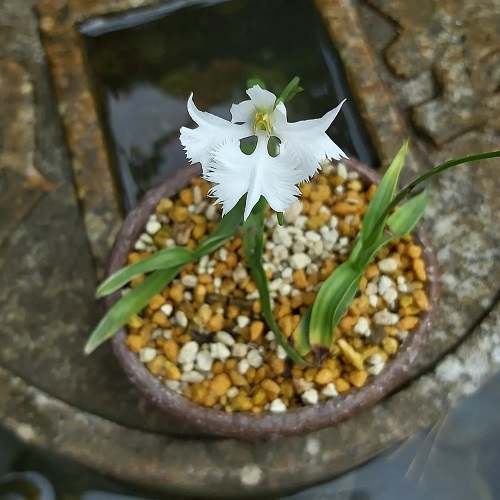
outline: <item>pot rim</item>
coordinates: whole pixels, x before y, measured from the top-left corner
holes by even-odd
[[[157,379],[126,345],[126,332],[123,327],[111,339],[113,352],[132,384],[153,404],[164,412],[177,418],[210,435],[251,440],[303,434],[332,426],[372,406],[413,378],[411,368],[418,356],[421,347],[427,339],[434,320],[439,294],[437,258],[425,228],[420,223],[413,235],[423,247],[423,258],[426,264],[427,277],[426,290],[430,306],[428,310],[421,313],[419,325],[402,344],[396,356],[388,362],[380,374],[372,377],[366,385],[314,405],[290,409],[282,413],[263,412],[259,414],[241,412],[229,413],[197,404],[170,389]],[[123,267],[136,239],[143,230],[149,216],[161,198],[172,196],[188,184],[190,179],[201,171],[199,164],[184,166],[156,187],[147,192],[139,204],[127,215],[112,247],[106,272],[108,276]],[[378,183],[381,179],[377,172],[358,161],[350,160],[342,162],[360,174],[361,180]],[[104,298],[104,306],[108,309],[122,296],[118,291]]]

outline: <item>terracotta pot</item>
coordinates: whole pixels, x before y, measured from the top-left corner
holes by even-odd
[[[196,404],[169,389],[149,372],[137,356],[125,346],[126,333],[123,328],[112,339],[113,350],[129,379],[152,403],[163,411],[208,434],[243,439],[254,439],[303,434],[336,424],[373,405],[408,381],[411,376],[411,368],[418,356],[419,352],[429,333],[438,299],[437,270],[435,254],[423,228],[419,227],[415,234],[417,241],[424,246],[423,257],[426,263],[428,279],[426,291],[431,305],[429,310],[422,314],[418,329],[412,332],[401,346],[395,358],[388,363],[380,374],[374,377],[364,386],[315,405],[293,409],[280,413],[264,412],[260,414],[240,413],[228,413]],[[127,217],[112,249],[107,270],[108,276],[126,264],[127,256],[144,227],[150,215],[162,197],[171,197],[187,184],[194,175],[199,175],[200,169],[196,165],[184,167],[157,187],[148,192],[137,207]],[[363,182],[377,182],[381,179],[376,172],[360,163],[351,161],[348,166],[358,172]],[[105,304],[108,309],[121,297],[118,292],[105,298]]]

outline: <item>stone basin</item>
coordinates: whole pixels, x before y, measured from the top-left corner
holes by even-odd
[[[120,220],[111,182],[86,177],[85,164],[106,165],[106,155],[74,28],[75,23],[96,16],[154,2],[41,0],[37,5],[38,20],[30,9],[36,3],[29,0],[6,0],[0,8],[0,50],[0,102],[10,102],[12,121],[2,119],[0,129],[1,193],[20,193],[18,205],[3,195],[0,222],[0,300],[2,315],[0,362],[0,424],[14,431],[25,441],[66,456],[109,475],[162,491],[194,495],[229,496],[287,492],[325,480],[361,463],[438,419],[462,397],[475,391],[483,381],[499,370],[500,355],[498,291],[500,246],[498,160],[461,167],[434,181],[427,218],[441,269],[442,302],[434,331],[412,382],[371,410],[335,427],[305,436],[253,443],[203,437],[154,410],[128,385],[106,345],[88,359],[82,356],[84,342],[101,314],[92,297],[97,274]],[[415,32],[431,35],[417,1],[361,2],[359,9],[352,1],[322,0],[316,2],[343,61],[362,116],[381,162],[385,164],[408,135],[414,144],[409,176],[449,157],[499,147],[498,116],[493,78],[466,78],[473,54],[481,54],[485,65],[491,63],[499,35],[483,39],[476,28],[465,38],[467,58],[461,57],[452,41],[482,18],[494,18],[487,1],[476,3],[466,26],[439,22],[440,40],[424,59],[414,48]],[[453,2],[438,0],[431,14],[436,22],[462,11]],[[401,28],[398,38],[388,16]],[[441,85],[435,88],[430,72],[436,75]],[[39,21],[44,45],[42,50],[38,29]],[[24,124],[20,131],[11,124]],[[62,133],[60,111],[66,134]],[[452,115],[461,110],[460,120]]]

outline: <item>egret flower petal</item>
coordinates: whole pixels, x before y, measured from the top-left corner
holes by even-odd
[[[223,206],[223,215],[232,209],[246,193],[245,220],[262,195],[275,211],[282,212],[293,202],[300,193],[297,184],[310,178],[320,167],[319,162],[326,158],[335,159],[346,158],[345,153],[325,134],[345,101],[319,119],[288,123],[286,108],[283,102],[276,103],[277,99],[274,94],[256,85],[246,91],[250,99],[231,106],[231,122],[197,109],[191,95],[188,101],[188,111],[191,117],[199,126],[194,131],[182,126],[180,138],[189,160],[202,163],[203,178],[215,183],[210,192]],[[252,136],[257,136],[257,148],[249,155],[242,153],[239,140]],[[280,146],[276,156],[271,156],[268,151],[268,144],[271,137],[279,139]]]
[[[216,203],[223,203],[223,215],[231,210],[245,193],[248,193],[244,214],[245,220],[262,195],[274,211],[283,212],[301,194],[296,185],[304,179],[302,172],[293,166],[298,164],[292,150],[285,144],[280,145],[280,153],[274,157],[269,155],[267,147],[267,136],[261,132],[258,136],[258,141],[255,151],[250,155],[241,154],[238,141],[228,140],[214,148],[213,156],[207,173],[204,177],[215,184],[209,194],[217,198]]]
[[[187,106],[188,112],[193,121],[199,126],[195,130],[184,127],[180,128],[180,139],[189,160],[193,163],[200,162],[204,171],[210,160],[212,147],[224,138],[232,138],[239,139],[252,134],[252,130],[245,125],[240,125],[234,124],[210,113],[201,111],[196,107],[193,101],[193,94],[191,94],[188,100]]]

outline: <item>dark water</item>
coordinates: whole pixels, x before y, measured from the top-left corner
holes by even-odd
[[[245,83],[248,78],[257,77],[265,81],[269,89],[278,94],[294,76],[299,76],[305,90],[287,105],[290,121],[320,117],[346,96],[348,101],[328,132],[345,152],[372,165],[376,163],[375,155],[351,96],[338,57],[312,0],[246,0],[191,2],[173,0],[158,7],[136,11],[118,16],[95,19],[80,26],[85,44],[89,69],[118,184],[126,212],[132,208],[141,194],[154,183],[186,163],[185,156],[179,141],[179,127],[192,124],[185,108],[189,93],[194,92],[195,102],[200,109],[228,118],[230,105],[245,98]]]

